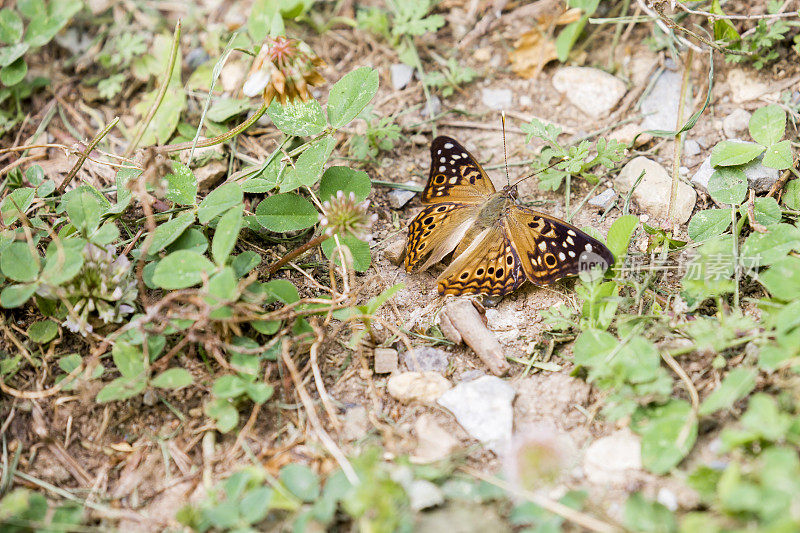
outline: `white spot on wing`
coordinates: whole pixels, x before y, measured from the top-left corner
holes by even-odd
[[[452,157],[454,159],[460,159],[461,155],[460,157],[458,154],[453,154]]]
[[[445,157],[441,157],[440,160],[441,163],[443,163],[447,160],[446,159]]]
[[[446,143],[444,146],[445,149],[451,149],[453,148],[453,144],[451,143]]]
[[[574,251],[570,250],[569,252],[568,250],[568,255],[572,258],[574,258],[576,255]]]
[[[545,241],[540,241],[538,245],[539,249],[543,252],[545,252],[547,247]]]
[[[449,181],[450,184],[456,184],[458,182],[458,178],[454,176]]]
[[[439,154],[439,156],[442,152],[442,151],[440,148],[438,151],[437,149],[437,154]]]
[[[572,230],[571,229],[567,231],[568,234],[574,237],[575,235],[576,237],[576,233]]]
[[[572,237],[568,237],[567,236],[566,241],[569,245],[574,245],[574,241],[573,241]]]
[[[564,261],[566,258],[565,254],[563,252],[559,252],[559,259],[562,261]]]
[[[588,243],[585,245],[585,249],[587,252],[591,252],[592,250],[592,245]]]
[[[468,157],[467,153],[462,153],[462,157],[466,158]]]
[[[443,165],[439,167],[439,171],[442,172],[444,172],[446,170],[446,166]]]

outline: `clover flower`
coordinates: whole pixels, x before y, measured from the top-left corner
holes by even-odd
[[[43,285],[36,291],[41,297],[52,299],[64,299],[72,305],[72,311],[68,316],[63,325],[73,332],[78,332],[85,336],[94,329],[91,323],[95,317],[106,324],[120,322],[123,316],[130,314],[135,310],[134,304],[138,293],[130,262],[125,256],[118,255],[114,247],[110,245],[104,248],[87,242],[84,248],[84,263],[79,273],[68,283],[58,286]]]
[[[341,189],[334,197],[327,201],[323,202],[323,215],[320,221],[322,227],[328,235],[338,234],[343,235],[349,233],[360,239],[369,239],[371,226],[377,219],[377,215],[368,213],[369,200],[358,202],[353,191],[346,195]]]
[[[317,86],[326,82],[316,68],[325,64],[304,41],[281,36],[267,37],[253,63],[243,87],[243,93],[248,96],[255,96],[261,93],[267,106],[276,96],[282,105],[299,100],[306,101],[311,98],[308,89],[308,85]]]

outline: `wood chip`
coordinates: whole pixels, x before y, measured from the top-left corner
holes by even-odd
[[[501,376],[507,373],[510,367],[506,360],[502,347],[493,333],[486,327],[481,316],[470,300],[460,299],[447,304],[442,314],[447,316],[447,318],[452,325],[460,334],[465,343],[474,351],[494,375]]]

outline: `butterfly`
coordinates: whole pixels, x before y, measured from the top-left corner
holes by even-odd
[[[536,285],[547,285],[564,277],[598,266],[604,271],[614,263],[614,256],[604,244],[566,222],[521,205],[518,200],[516,184],[510,184],[498,192],[475,157],[451,137],[439,136],[431,144],[432,165],[428,182],[422,194],[423,209],[410,223],[406,247],[405,267],[408,272],[423,271],[441,260],[452,251],[454,259],[437,278],[437,291],[443,295],[486,294],[494,297],[506,295],[517,289],[527,280]]]

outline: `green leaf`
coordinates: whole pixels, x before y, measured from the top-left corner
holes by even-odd
[[[117,341],[112,348],[112,357],[117,368],[123,377],[131,379],[141,378],[145,372],[144,357],[139,348],[123,341]]]
[[[10,64],[1,68],[0,71],[0,80],[5,86],[10,87],[20,83],[26,76],[28,69],[27,63],[25,62],[24,58],[20,57]]]
[[[714,41],[727,41],[731,43],[741,40],[741,38],[735,27],[730,20],[722,18],[714,21],[713,27]],[[724,16],[725,14],[721,8],[719,0],[713,0],[711,5],[710,12],[715,14]]]
[[[279,3],[275,0],[256,0],[251,8],[247,26],[248,33],[253,41],[257,43],[261,42],[269,35],[278,35],[282,34],[283,22],[279,12]]]
[[[288,192],[294,190],[303,185],[310,187],[314,185],[320,177],[323,168],[336,142],[331,135],[327,135],[313,142],[305,151],[300,154],[295,163],[294,167],[287,170],[280,185],[280,192]]]
[[[166,176],[168,187],[165,196],[166,199],[180,205],[194,205],[198,188],[196,179],[191,169],[182,163],[175,161],[173,164],[173,172]]]
[[[231,265],[237,278],[241,278],[248,273],[254,268],[260,264],[261,260],[261,256],[257,253],[251,250],[248,250],[235,257],[231,263]]]
[[[718,143],[712,150],[710,162],[713,167],[722,166],[733,166],[746,164],[754,159],[764,151],[764,146],[752,143],[740,142],[726,140]]]
[[[706,416],[723,409],[728,409],[736,402],[747,396],[755,387],[756,381],[756,371],[748,368],[735,368],[728,373],[716,390],[704,400],[700,407],[699,412],[700,416]]]
[[[19,43],[12,46],[0,47],[0,67],[6,67],[23,57],[28,50],[29,46],[27,43]]]
[[[130,180],[138,178],[143,172],[138,169],[120,169],[115,176],[116,192],[116,204],[107,208],[107,213],[112,214],[119,214],[125,211],[125,210],[130,203],[132,198],[132,193],[128,186]]]
[[[777,299],[784,301],[788,301],[800,298],[800,258],[792,256],[788,256],[775,262],[771,267],[761,274],[759,280],[770,293]]]
[[[775,198],[771,197],[759,197],[754,199],[754,214],[757,222],[766,226],[769,226],[780,222],[782,216],[782,212]]]
[[[153,282],[158,286],[165,289],[181,289],[193,286],[201,282],[204,274],[210,275],[214,268],[214,264],[202,255],[190,250],[179,250],[168,255],[160,260],[153,274]]]
[[[318,196],[321,202],[329,200],[335,197],[338,191],[342,191],[346,194],[352,192],[355,196],[357,201],[362,201],[366,199],[371,190],[371,182],[366,172],[361,171],[357,171],[345,166],[334,166],[328,168],[324,173],[321,179]]]
[[[206,115],[207,119],[214,122],[221,123],[248,110],[251,106],[250,99],[221,98],[213,102]]]
[[[212,387],[212,391],[215,396],[219,398],[229,399],[236,398],[246,393],[246,382],[237,376],[231,375],[225,375],[216,379]]]
[[[269,301],[277,300],[285,304],[293,303],[299,300],[299,293],[296,287],[290,281],[282,279],[277,279],[263,283],[261,287],[264,292],[268,295]]]
[[[225,267],[213,275],[209,280],[208,293],[214,298],[210,298],[212,305],[215,305],[220,302],[226,302],[235,300],[238,295],[235,273],[231,267]]]
[[[5,286],[0,293],[0,305],[5,308],[15,308],[22,305],[36,292],[37,284],[16,284],[11,285]]]
[[[273,100],[267,111],[275,126],[287,135],[305,137],[317,136],[325,129],[326,121],[320,105],[316,100],[311,99],[305,102],[297,101],[293,103],[289,102],[285,105],[281,105],[277,100]]]
[[[767,167],[774,168],[781,170],[789,168],[792,166],[792,153],[790,141],[787,139],[772,145],[767,146],[762,160],[762,164]]]
[[[170,253],[179,250],[190,250],[200,254],[203,254],[208,249],[209,243],[204,233],[195,227],[191,227],[186,230],[174,241],[166,247],[166,251]]]
[[[677,526],[675,518],[672,512],[660,503],[647,500],[638,492],[631,495],[628,499],[625,506],[624,519],[625,525],[628,530],[644,533],[669,533],[677,531]]]
[[[783,138],[785,131],[787,118],[786,113],[781,107],[776,104],[772,104],[758,109],[753,112],[749,122],[749,128],[750,134],[754,141],[763,145],[768,146],[778,143]]]
[[[688,232],[691,239],[696,242],[702,241],[721,235],[730,226],[732,217],[730,211],[725,209],[708,209],[699,212],[694,215],[691,220],[688,227]]]
[[[58,333],[58,327],[56,323],[51,320],[44,320],[40,321],[37,321],[31,324],[27,329],[28,336],[32,341],[40,344],[44,344],[48,343],[56,337]]]
[[[265,402],[273,395],[274,389],[272,386],[262,382],[246,383],[246,392],[252,401],[259,404]]]
[[[379,81],[378,71],[368,67],[360,67],[341,78],[331,89],[329,95],[327,111],[329,121],[332,127],[336,129],[341,128],[357,117],[375,95],[378,89]]]
[[[365,272],[369,267],[371,263],[371,254],[369,244],[359,239],[352,235],[347,235],[343,236],[339,235],[339,241],[342,245],[347,247],[352,255],[354,270],[358,272]],[[336,250],[336,242],[334,238],[329,238],[321,244],[322,249],[325,255],[329,259],[334,259],[334,263],[338,265],[341,264],[339,254]]]
[[[28,187],[22,187],[13,191],[5,197],[0,205],[0,216],[4,224],[9,226],[16,221],[20,217],[20,213],[25,213],[32,204],[35,194],[35,189]]]
[[[256,208],[256,219],[260,225],[271,231],[280,232],[296,231],[310,227],[317,223],[319,219],[319,214],[314,205],[302,197],[294,193],[285,193],[271,196],[262,201]]]
[[[692,417],[690,405],[685,400],[672,400],[662,406],[638,410],[634,419],[632,429],[642,437],[642,458],[643,466],[652,473],[660,475],[668,472],[675,466],[687,455],[694,445],[697,435],[697,420]]]
[[[280,479],[290,492],[305,502],[311,502],[318,498],[320,494],[320,484],[319,477],[308,466],[298,463],[289,463],[280,470]]]
[[[570,51],[580,35],[588,20],[588,16],[582,16],[579,20],[572,22],[566,26],[561,31],[557,37],[555,43],[558,60],[562,63],[566,62],[569,56]]]
[[[170,80],[166,94],[141,139],[139,145],[146,146],[157,144],[166,144],[179,124],[181,114],[186,107],[187,96],[180,81]],[[158,88],[143,95],[143,99],[132,108],[140,120],[148,113],[158,94]],[[181,65],[180,51],[175,65]],[[176,67],[173,73],[173,77],[177,72],[179,76],[181,69]],[[165,49],[170,50],[171,44]],[[156,43],[160,42],[157,36]]]
[[[707,188],[709,195],[718,202],[724,204],[739,204],[744,201],[747,191],[747,180],[743,171],[738,168],[721,168],[714,171],[709,180]]]
[[[747,238],[741,250],[741,257],[746,260],[745,264],[754,263],[759,266],[764,266],[772,264],[784,258],[792,251],[800,251],[800,229],[790,224],[780,223],[769,227],[767,233],[752,232]]]
[[[219,266],[223,266],[227,260],[236,243],[242,224],[243,205],[238,205],[227,211],[220,219],[217,225],[212,242],[212,257]]]
[[[792,423],[792,417],[781,411],[775,399],[764,393],[758,393],[751,396],[746,413],[742,416],[741,421],[742,425],[747,429],[755,433],[766,440],[773,441],[779,441],[784,439]]]
[[[146,389],[147,383],[145,379],[139,379],[119,378],[114,380],[100,390],[96,397],[96,401],[101,404],[113,401],[118,401],[128,399],[141,393]]]
[[[219,398],[207,403],[204,408],[206,414],[216,421],[217,428],[221,433],[226,433],[233,429],[238,423],[239,418],[238,411],[225,399]]]
[[[784,194],[782,198],[782,201],[787,208],[794,210],[800,210],[800,180],[795,179],[788,182],[785,188]]]
[[[200,224],[204,225],[231,207],[242,204],[243,200],[243,193],[240,186],[234,182],[230,182],[222,185],[210,192],[203,200],[200,204],[197,213]]]
[[[104,214],[109,205],[107,201],[93,189],[86,185],[82,185],[64,194],[63,199],[63,204],[73,226],[84,234],[89,234],[95,231],[99,226],[102,215]]]
[[[190,210],[186,210],[167,222],[157,226],[147,251],[149,255],[153,255],[162,250],[167,246],[175,241],[182,235],[185,230],[195,222],[195,213]]]
[[[186,369],[180,368],[170,368],[157,376],[151,380],[150,384],[155,387],[170,389],[176,389],[190,385],[193,381],[191,374]]]
[[[7,44],[14,44],[19,42],[22,38],[24,28],[22,19],[19,16],[14,10],[7,8],[3,8],[0,12],[0,42]]]
[[[41,276],[41,280],[53,285],[61,285],[73,279],[80,271],[84,264],[84,254],[85,242],[81,239],[68,239],[61,242],[63,247],[59,249],[55,242],[51,242],[47,249],[45,264]]]
[[[639,221],[637,217],[633,215],[623,215],[614,221],[608,232],[607,241],[607,246],[616,259],[619,265],[627,254],[628,246],[634,230],[638,225]]]
[[[0,253],[0,269],[4,275],[12,280],[22,282],[29,282],[33,281],[37,278],[39,270],[39,258],[34,256],[29,246],[26,242],[16,241],[12,243]]]

